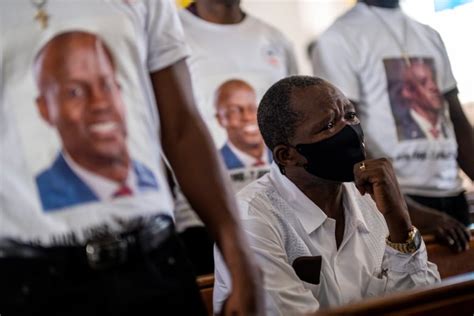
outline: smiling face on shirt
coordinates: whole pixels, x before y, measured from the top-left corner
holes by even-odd
[[[58,130],[64,148],[77,163],[85,165],[95,165],[99,162],[107,163],[128,159],[128,155],[126,147],[126,128],[124,118],[124,106],[119,85],[115,76],[115,69],[110,52],[102,41],[91,34],[79,32],[72,32],[59,35],[54,38],[42,49],[35,62],[35,72],[40,92],[37,102],[38,108],[43,119]]]
[[[263,140],[258,127],[257,120],[257,109],[256,94],[252,87],[243,81],[239,80],[229,80],[220,86],[216,94],[216,117],[219,123],[227,132],[229,140],[234,146],[243,151],[246,152],[263,146]]]
[[[404,74],[404,85],[401,92],[402,96],[411,108],[415,108],[421,111],[438,113],[443,107],[443,98],[437,85],[433,71],[429,65],[422,62],[413,62],[411,66],[407,68]]]

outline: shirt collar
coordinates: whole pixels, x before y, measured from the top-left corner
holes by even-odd
[[[442,136],[442,132],[441,119],[438,119],[436,125],[434,126],[427,120],[412,109],[410,109],[410,114],[415,121],[421,128],[428,139],[435,139],[433,135],[430,132],[431,128],[437,130]]]
[[[291,181],[284,175],[283,175],[275,162],[272,162],[270,170],[270,178],[279,194],[294,210],[296,216],[301,223],[307,234],[311,233],[320,227],[328,217],[316,204],[312,201]],[[360,207],[367,203],[361,203],[360,199],[364,199],[368,197],[362,197],[353,183],[343,183],[343,204],[345,211],[345,217],[346,225],[352,225],[362,232],[369,232],[368,227]]]
[[[242,163],[245,167],[248,167],[252,166],[258,161],[255,157],[251,156],[235,147],[229,140],[227,143],[229,147],[234,153],[237,157]],[[268,152],[266,147],[265,147],[261,157],[260,159],[263,163],[267,165],[269,162]]]
[[[84,168],[77,164],[67,152],[63,151],[63,155],[66,162],[76,175],[98,196],[99,200],[108,200],[113,198],[114,193],[122,186],[118,182],[112,181],[104,177],[98,175]],[[133,192],[137,192],[137,181],[136,176],[132,169],[134,168],[129,168],[128,175],[125,183]]]
[[[309,234],[318,228],[327,219],[327,215],[312,201],[291,181],[286,176],[282,174],[279,168],[275,162],[272,162],[270,170],[270,178],[279,194],[294,210],[296,216],[301,223],[307,234]]]

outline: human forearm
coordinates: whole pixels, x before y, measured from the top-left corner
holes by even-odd
[[[225,178],[223,169],[207,131],[203,125],[199,126],[192,123],[182,127],[179,141],[168,146],[164,145],[166,155],[169,159],[181,189],[191,205],[201,218],[220,248],[223,256],[230,269],[231,274],[238,273],[239,269],[244,268],[240,265],[247,263],[241,262],[247,257],[245,243],[238,217],[236,203],[228,182]],[[191,157],[195,163],[189,162]]]
[[[474,157],[473,153],[474,145],[474,131],[467,118],[463,110],[457,95],[457,90],[454,90],[444,95],[449,104],[449,109],[450,117],[453,123],[457,144],[458,142],[458,162],[462,170],[469,176],[471,180],[474,180]]]
[[[418,203],[406,195],[405,198],[411,218],[415,226],[419,229],[422,234],[433,234],[438,226],[438,223],[445,215],[439,211],[425,206]]]
[[[251,254],[237,216],[237,207],[232,193],[229,188],[211,138],[195,106],[190,77],[185,60],[181,60],[165,69],[152,73],[151,78],[161,121],[162,139],[163,148],[176,176],[181,188],[191,205],[201,218],[217,243],[229,268],[235,286],[226,304],[226,310],[237,315],[254,314],[261,305],[259,298],[261,280],[252,258]]]
[[[417,226],[422,234],[433,234],[438,241],[448,246],[454,251],[458,252],[469,248],[469,244],[470,234],[463,224],[459,222],[452,217],[438,210],[432,209],[418,203],[406,195],[405,197],[411,217],[415,226]]]
[[[233,194],[230,189],[209,132],[196,109],[192,95],[189,74],[183,64],[179,64],[176,68],[171,69],[160,76],[151,75],[155,83],[154,87],[158,102],[175,105],[184,104],[188,106],[176,106],[169,108],[159,103],[162,129],[162,140],[164,152],[170,163],[178,181],[181,189],[193,208],[205,223],[213,237],[221,248],[223,243],[231,245],[240,241],[241,237],[237,236],[240,232],[238,217],[234,212],[237,208]],[[169,83],[175,81],[181,83],[163,88],[163,82]],[[190,89],[180,91],[183,84]]]
[[[391,241],[395,243],[403,243],[407,240],[409,232],[411,228],[411,221],[406,204],[401,193],[392,165],[388,159],[382,158],[380,159],[370,159],[354,165],[354,169],[355,183],[359,191],[362,195],[369,193],[375,202],[378,209],[384,217],[388,227]]]

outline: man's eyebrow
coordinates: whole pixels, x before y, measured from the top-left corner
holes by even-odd
[[[312,134],[319,132],[332,120],[333,120],[336,115],[335,115],[334,111],[329,111],[327,112],[326,112],[321,115],[322,119],[317,123],[313,124],[313,125],[310,130]]]
[[[344,102],[344,110],[350,109],[354,109],[355,111],[355,106],[350,100],[346,100],[348,101]]]

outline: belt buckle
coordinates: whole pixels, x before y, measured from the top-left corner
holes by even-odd
[[[105,269],[119,265],[123,263],[127,260],[128,254],[128,240],[117,237],[109,239],[97,240],[88,242],[85,249],[88,263],[91,268],[97,270]]]

